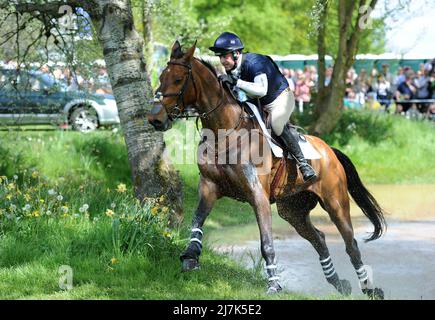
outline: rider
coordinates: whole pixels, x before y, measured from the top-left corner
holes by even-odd
[[[269,112],[271,116],[271,124],[273,133],[278,136],[287,149],[296,159],[304,180],[305,181],[313,180],[317,177],[315,172],[305,159],[297,141],[293,134],[290,132],[290,128],[286,125],[295,106],[295,101],[294,96],[290,89],[287,81],[271,58],[264,55],[253,53],[242,53],[244,46],[240,38],[235,34],[228,32],[223,32],[215,41],[213,46],[208,49],[212,50],[219,58],[227,73],[220,76],[221,80],[244,91],[250,100],[258,99],[265,110]]]

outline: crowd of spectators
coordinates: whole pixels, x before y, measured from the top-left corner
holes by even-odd
[[[419,71],[406,66],[399,67],[396,74],[391,73],[387,64],[383,64],[380,70],[374,68],[368,72],[364,69],[360,70],[359,75],[352,67],[347,73],[345,81],[346,87],[344,102],[344,109],[360,109],[364,108],[384,112],[401,114],[407,117],[426,117],[435,121],[435,59],[420,65]],[[304,70],[298,69],[297,70],[282,68],[281,71],[288,81],[291,89],[295,95],[297,108],[302,112],[304,107],[311,101],[312,94],[316,93],[318,85],[318,75],[316,67],[306,65]],[[329,86],[333,72],[333,67],[327,67],[325,74],[325,86]]]
[[[67,91],[82,91],[93,92],[101,94],[111,94],[112,90],[106,67],[100,62],[96,62],[86,68],[74,66],[76,67],[67,66],[63,63],[50,63],[43,64],[33,63],[27,66],[21,66],[26,69],[44,79],[44,82],[49,84],[56,83]],[[15,60],[10,60],[5,62],[0,60],[0,69],[10,69],[15,70],[19,67]],[[39,90],[39,84],[34,82],[34,87],[30,88],[33,90]]]

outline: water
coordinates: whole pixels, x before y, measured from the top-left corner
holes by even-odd
[[[351,207],[355,233],[364,263],[373,269],[375,285],[384,289],[386,299],[435,299],[435,185],[377,185],[368,187],[381,205],[391,214],[387,216],[388,226],[387,233],[380,239],[365,244],[363,240],[373,228],[356,206]],[[294,232],[293,228],[274,214],[274,241],[282,284],[285,290],[302,293],[319,297],[336,293],[334,288],[326,282],[315,251],[309,243]],[[218,251],[230,253],[232,257],[248,267],[252,267],[255,263],[262,262],[259,247],[258,227],[254,224],[246,226],[221,230],[208,238]],[[339,276],[352,282],[353,295],[361,296],[355,272],[345,251],[344,242],[333,224],[329,222],[323,210],[316,208],[313,213],[314,224],[326,234],[326,241]]]

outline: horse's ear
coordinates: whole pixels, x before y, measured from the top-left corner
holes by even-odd
[[[176,40],[172,48],[171,54],[171,58],[176,59],[181,58],[183,54],[181,48],[181,46],[178,40]]]
[[[185,60],[188,61],[192,60],[193,57],[195,52],[197,42],[196,40],[192,47],[188,49],[184,57]]]

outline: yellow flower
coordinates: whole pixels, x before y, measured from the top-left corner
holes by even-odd
[[[15,188],[15,184],[13,183],[9,183],[7,187],[7,189],[11,190]]]
[[[113,217],[114,213],[111,209],[107,209],[105,214],[109,217]]]
[[[117,262],[118,264],[118,260],[114,257],[112,257],[111,262],[112,265],[116,264]]]
[[[30,195],[26,193],[24,196],[24,198],[27,202],[31,200],[31,196]]]
[[[5,176],[0,176],[0,183],[1,183],[8,178]]]
[[[31,216],[34,217],[40,217],[40,214],[38,210],[36,210],[32,212]]]
[[[165,199],[164,195],[163,195],[159,198],[159,202],[163,202]]]
[[[125,184],[120,183],[117,187],[117,191],[120,193],[124,193],[127,189]]]
[[[33,171],[31,175],[33,178],[37,178],[39,176],[39,172],[37,171]]]
[[[43,199],[39,199],[40,204],[41,203],[44,203],[46,201]]]
[[[151,210],[151,214],[154,216],[157,214],[158,210],[158,208],[157,207],[153,207]]]
[[[164,237],[171,237],[172,236],[170,232],[168,231],[164,231],[163,234]]]
[[[111,191],[110,188],[107,188],[106,191],[108,193],[112,192]]]
[[[169,209],[169,208],[165,206],[163,207],[162,208],[162,213],[164,214],[168,213]]]
[[[13,196],[11,195],[13,194],[7,194],[6,197],[7,200],[11,200]]]

